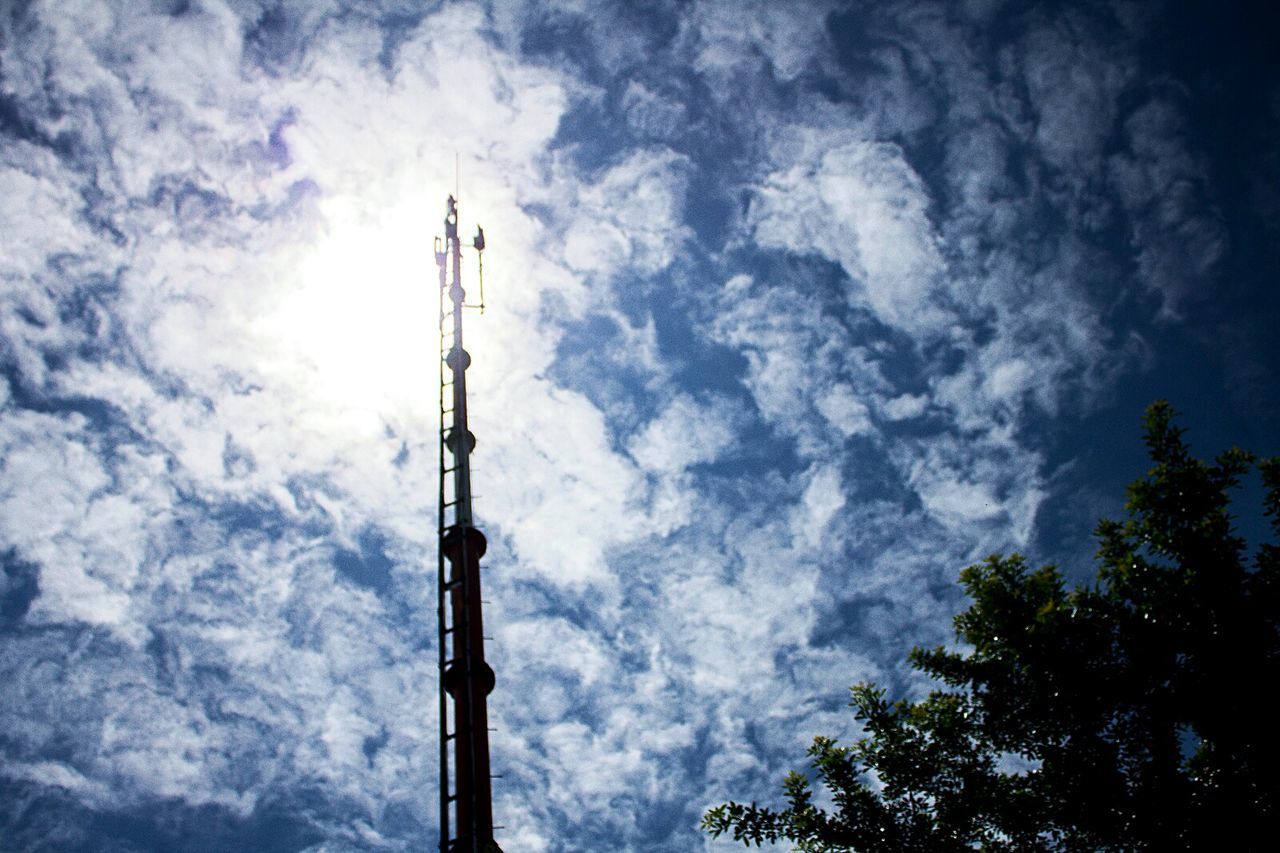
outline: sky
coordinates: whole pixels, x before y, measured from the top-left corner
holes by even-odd
[[[485,562],[497,834],[506,851],[729,850],[696,829],[703,810],[731,798],[780,804],[780,781],[816,734],[856,739],[846,688],[866,678],[917,698],[930,687],[902,664],[910,646],[949,641],[960,569],[992,552],[1020,551],[1082,582],[1094,572],[1092,526],[1123,511],[1123,486],[1146,470],[1139,419],[1152,399],[1171,399],[1202,455],[1233,445],[1279,453],[1280,67],[1273,58],[1278,19],[1263,3],[739,0],[492,2],[40,2],[0,1],[0,798],[0,848],[38,851],[388,851],[432,849],[437,839],[436,517],[439,341],[434,246],[450,192],[459,192],[463,236],[485,227],[485,313],[466,317],[477,521],[490,541]],[[463,278],[478,285],[472,251]]]

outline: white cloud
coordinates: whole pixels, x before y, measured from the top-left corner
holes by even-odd
[[[564,259],[567,265],[576,272],[608,276],[625,267],[633,267],[640,273],[653,274],[669,265],[689,229],[682,224],[681,202],[687,162],[668,149],[641,149],[606,171],[594,185],[582,188],[573,200],[574,216],[565,225]]]
[[[73,793],[91,803],[109,804],[111,800],[109,787],[104,783],[90,779],[74,768],[63,763],[50,761],[40,761],[29,763],[17,762],[13,763],[7,762],[0,766],[0,772],[11,779],[31,780],[45,786],[60,788]]]
[[[660,140],[670,139],[678,134],[687,120],[686,110],[683,104],[652,90],[639,81],[631,81],[623,94],[622,106],[628,125],[639,135]]]
[[[142,642],[132,596],[140,581],[139,572],[155,548],[163,546],[174,497],[172,488],[163,480],[163,459],[127,446],[114,450],[102,446],[81,416],[58,418],[26,412],[7,416],[0,437],[4,461],[0,469],[0,531],[19,557],[41,566],[40,593],[27,617],[35,622],[52,623],[77,621],[110,629],[133,645]]]
[[[726,400],[700,402],[683,393],[677,397],[641,431],[631,438],[629,452],[645,470],[660,473],[678,473],[693,465],[714,461],[735,442],[734,421],[739,417]]]
[[[904,394],[889,400],[883,404],[882,409],[885,415],[892,420],[904,420],[920,416],[925,410],[928,404],[928,399],[923,395]]]
[[[929,201],[922,182],[894,144],[859,140],[844,132],[796,131],[802,155],[765,178],[751,212],[754,239],[766,247],[815,252],[840,264],[850,279],[850,303],[869,307],[884,322],[925,338],[945,333],[946,317],[935,303],[944,265],[928,215]]]
[[[841,433],[846,436],[871,433],[874,429],[867,404],[857,398],[850,385],[838,381],[831,389],[829,394],[818,399],[816,406],[819,412]]]
[[[1025,548],[1030,538],[1038,508],[1045,495],[1042,455],[1039,451],[1022,446],[1007,427],[990,427],[982,433],[937,436],[925,441],[908,443],[896,449],[911,486],[920,497],[927,511],[940,523],[958,537],[983,542],[987,553],[998,550]]]
[[[1030,102],[1036,113],[1035,138],[1039,153],[1060,168],[1094,168],[1113,126],[1121,92],[1133,79],[1136,69],[1133,64],[1108,55],[1097,39],[1091,37],[1090,26],[1082,17],[1066,15],[1056,25],[1032,29],[1019,49],[1019,56]]]
[[[0,213],[0,233],[4,233],[6,250],[0,258],[0,274],[6,282],[10,298],[16,297],[17,282],[12,280],[29,270],[40,268],[49,255],[76,255],[86,251],[92,242],[84,232],[77,214],[80,203],[73,177],[55,161],[51,153],[19,142],[11,148],[7,144],[0,159],[0,192],[7,201]]]
[[[739,3],[713,0],[695,5],[685,26],[696,47],[696,66],[701,72],[727,81],[739,77],[763,56],[775,77],[784,81],[793,80],[811,66],[824,47],[827,40],[825,21],[834,4],[824,2],[811,4],[800,10],[765,2]]]
[[[582,396],[538,382],[509,391],[519,392],[489,398],[494,423],[486,433],[490,447],[477,450],[475,476],[478,492],[477,510],[482,521],[493,518],[502,534],[510,536],[521,572],[537,574],[558,584],[612,583],[605,555],[612,546],[632,539],[643,530],[643,520],[637,514],[643,481],[634,466],[612,450],[602,414]],[[500,412],[518,413],[503,429],[497,421]]]
[[[803,533],[803,540],[808,547],[819,548],[823,545],[825,529],[832,519],[847,503],[839,470],[833,466],[827,466],[815,471],[805,490],[801,506],[796,514],[797,523]]]
[[[829,453],[833,438],[868,433],[871,428],[866,402],[875,400],[889,387],[860,341],[852,340],[844,326],[822,313],[816,299],[802,291],[807,283],[790,281],[762,282],[741,274],[730,279],[717,295],[717,314],[710,324],[710,333],[718,341],[741,351],[747,359],[746,384],[763,417],[778,429],[798,437],[803,454],[819,456]]]

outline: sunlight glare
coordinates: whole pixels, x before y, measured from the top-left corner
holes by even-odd
[[[371,213],[350,200],[334,199],[322,206],[327,225],[321,238],[298,266],[295,285],[281,298],[276,313],[263,323],[292,381],[303,384],[306,392],[332,404],[384,414],[424,414],[434,410],[438,396],[438,275],[432,246],[437,218],[423,201],[408,202]]]

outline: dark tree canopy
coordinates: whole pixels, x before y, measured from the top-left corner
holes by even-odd
[[[750,844],[787,839],[805,851],[999,850],[1270,849],[1280,796],[1280,731],[1270,691],[1280,680],[1280,548],[1265,543],[1249,558],[1229,514],[1230,491],[1256,462],[1251,454],[1232,448],[1210,464],[1191,456],[1169,405],[1159,401],[1146,412],[1146,442],[1155,467],[1128,488],[1127,521],[1102,521],[1097,528],[1099,572],[1091,585],[1068,590],[1053,565],[1033,570],[1020,555],[994,556],[961,572],[960,581],[974,603],[954,620],[957,636],[968,652],[915,648],[910,663],[944,685],[921,702],[888,701],[883,690],[867,683],[853,687],[851,704],[866,733],[850,747],[819,736],[809,751],[813,772],[834,798],[834,813],[815,808],[808,776],[792,772],[784,783],[788,807],[778,810],[731,802],[709,810],[703,828]],[[1280,457],[1259,461],[1272,534],[1280,534]]]

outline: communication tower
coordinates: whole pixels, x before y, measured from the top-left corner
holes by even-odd
[[[435,256],[439,267],[441,360],[440,371],[438,618],[439,622],[440,828],[442,853],[502,853],[494,840],[487,712],[487,697],[495,685],[495,676],[484,655],[480,561],[486,550],[486,537],[473,525],[470,459],[476,440],[468,428],[466,372],[471,360],[463,345],[463,308],[483,308],[483,280],[481,276],[480,305],[466,305],[461,279],[461,246],[458,234],[457,200],[449,195],[444,223],[445,237],[435,239]],[[484,233],[479,228],[471,246],[479,253],[484,249]]]

